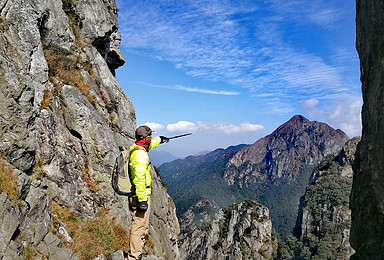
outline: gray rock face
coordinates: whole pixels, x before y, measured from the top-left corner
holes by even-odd
[[[149,230],[154,244],[153,253],[156,256],[162,257],[165,259],[179,259],[180,255],[178,247],[177,239],[180,229],[176,214],[176,208],[171,197],[167,193],[164,188],[160,178],[155,171],[151,171],[152,181],[151,207],[150,224]]]
[[[0,228],[1,232],[0,247],[0,252],[2,256],[6,251],[10,243],[15,232],[17,231],[20,224],[24,219],[27,211],[27,206],[23,204],[23,207],[17,208],[12,206],[10,202],[6,193],[0,193],[0,202],[1,208],[0,215],[1,223]]]
[[[384,254],[384,234],[382,231],[384,228],[384,188],[383,184],[384,176],[384,161],[383,156],[384,134],[383,135],[384,121],[383,115],[384,111],[384,81],[383,77],[384,63],[384,16],[383,1],[378,0],[366,1],[356,0],[357,13],[356,17],[357,33],[357,38],[356,43],[360,59],[360,66],[363,98],[362,119],[363,126],[362,131],[362,139],[357,150],[355,163],[353,168],[354,172],[354,179],[351,197],[352,221],[351,236],[351,243],[356,252],[352,259],[382,259]]]
[[[120,250],[111,255],[108,259],[111,260],[125,260],[124,253],[122,250]]]
[[[48,227],[52,227],[51,210],[53,201],[59,205],[69,207],[81,218],[94,218],[101,208],[107,208],[120,225],[128,229],[131,220],[126,198],[115,195],[110,185],[110,175],[117,155],[133,143],[136,120],[134,108],[127,94],[120,88],[114,75],[115,70],[125,62],[124,55],[119,49],[121,38],[118,30],[116,1],[69,0],[0,1],[0,154],[18,170],[20,178],[19,187],[22,192],[17,202],[12,202],[4,192],[0,194],[1,201],[0,216],[0,255],[4,259],[18,259],[24,249],[30,247],[51,259],[78,259],[71,250],[63,248],[63,243],[53,234],[48,232]],[[150,232],[154,244],[152,249],[157,256],[166,259],[178,259],[177,237],[179,230],[173,202],[167,194],[158,176],[152,171],[154,200]],[[62,227],[63,240],[71,241],[70,234]]]
[[[41,22],[40,29],[43,35],[46,34],[45,39],[47,44],[56,44],[68,50],[75,44],[75,36],[69,24],[69,20],[66,14],[63,9],[63,5],[61,0],[46,0],[47,7],[49,11],[44,12]]]
[[[38,187],[38,183],[24,173],[17,170],[13,169],[18,176],[18,182],[21,192],[20,197],[24,200],[9,199],[6,192],[0,193],[0,255],[1,259],[24,259],[21,254],[25,248],[32,247],[36,248],[50,259],[78,259],[70,249],[63,248],[60,239],[48,231],[51,220],[51,199],[43,190]]]
[[[272,235],[272,223],[269,217],[269,209],[251,200],[247,200],[238,204],[234,204],[227,208],[221,209],[216,218],[211,224],[206,223],[191,233],[185,234],[180,245],[181,259],[234,259],[271,259],[273,253],[277,247],[277,238]]]
[[[37,107],[37,95],[41,92],[48,80],[48,68],[43,53],[37,24],[45,8],[45,2],[36,2],[17,0],[15,1],[1,1],[0,6],[1,22],[0,26],[1,34],[0,59],[0,98],[2,101],[0,104],[0,135],[1,145],[9,160],[21,170],[26,171],[30,171],[35,163],[35,130],[33,122],[35,117],[38,112]]]
[[[203,200],[199,200],[196,204],[191,207],[185,212],[183,214],[179,219],[180,227],[182,231],[190,231],[196,229],[198,225],[199,226],[204,223],[208,223],[212,221],[211,216],[208,211],[207,208],[216,210],[218,212],[219,208],[217,204],[214,204],[210,201],[206,199],[201,199]]]

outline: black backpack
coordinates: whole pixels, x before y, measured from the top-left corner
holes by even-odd
[[[135,194],[132,188],[132,184],[131,180],[129,162],[131,153],[132,153],[137,150],[144,150],[145,152],[145,148],[139,146],[132,149],[132,151],[128,150],[121,152],[119,156],[116,159],[114,167],[112,174],[112,177],[111,182],[113,190],[119,195],[127,196],[131,196]]]

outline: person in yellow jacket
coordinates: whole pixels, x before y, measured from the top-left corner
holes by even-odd
[[[163,136],[159,136],[152,138],[152,131],[149,127],[144,125],[137,128],[135,133],[136,141],[130,148],[131,153],[130,158],[130,170],[133,196],[129,198],[129,207],[132,217],[132,225],[130,237],[130,249],[128,259],[129,260],[141,259],[144,245],[144,236],[148,233],[149,217],[150,208],[151,180],[150,170],[151,166],[148,154],[148,151],[154,149],[161,143],[167,142],[170,140]]]

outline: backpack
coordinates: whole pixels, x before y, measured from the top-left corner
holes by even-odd
[[[113,190],[119,195],[127,196],[131,196],[135,194],[132,190],[132,184],[131,180],[129,162],[131,153],[132,153],[137,150],[144,150],[145,152],[145,148],[144,148],[140,146],[133,148],[132,151],[128,150],[121,152],[119,156],[116,159],[112,174],[112,178],[111,182]]]

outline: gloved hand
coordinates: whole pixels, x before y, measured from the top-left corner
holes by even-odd
[[[164,136],[160,136],[161,140],[161,143],[168,143],[169,141],[169,139],[168,138]]]
[[[138,202],[138,209],[144,211],[146,211],[148,209],[148,205],[147,201],[140,201],[142,202]]]

